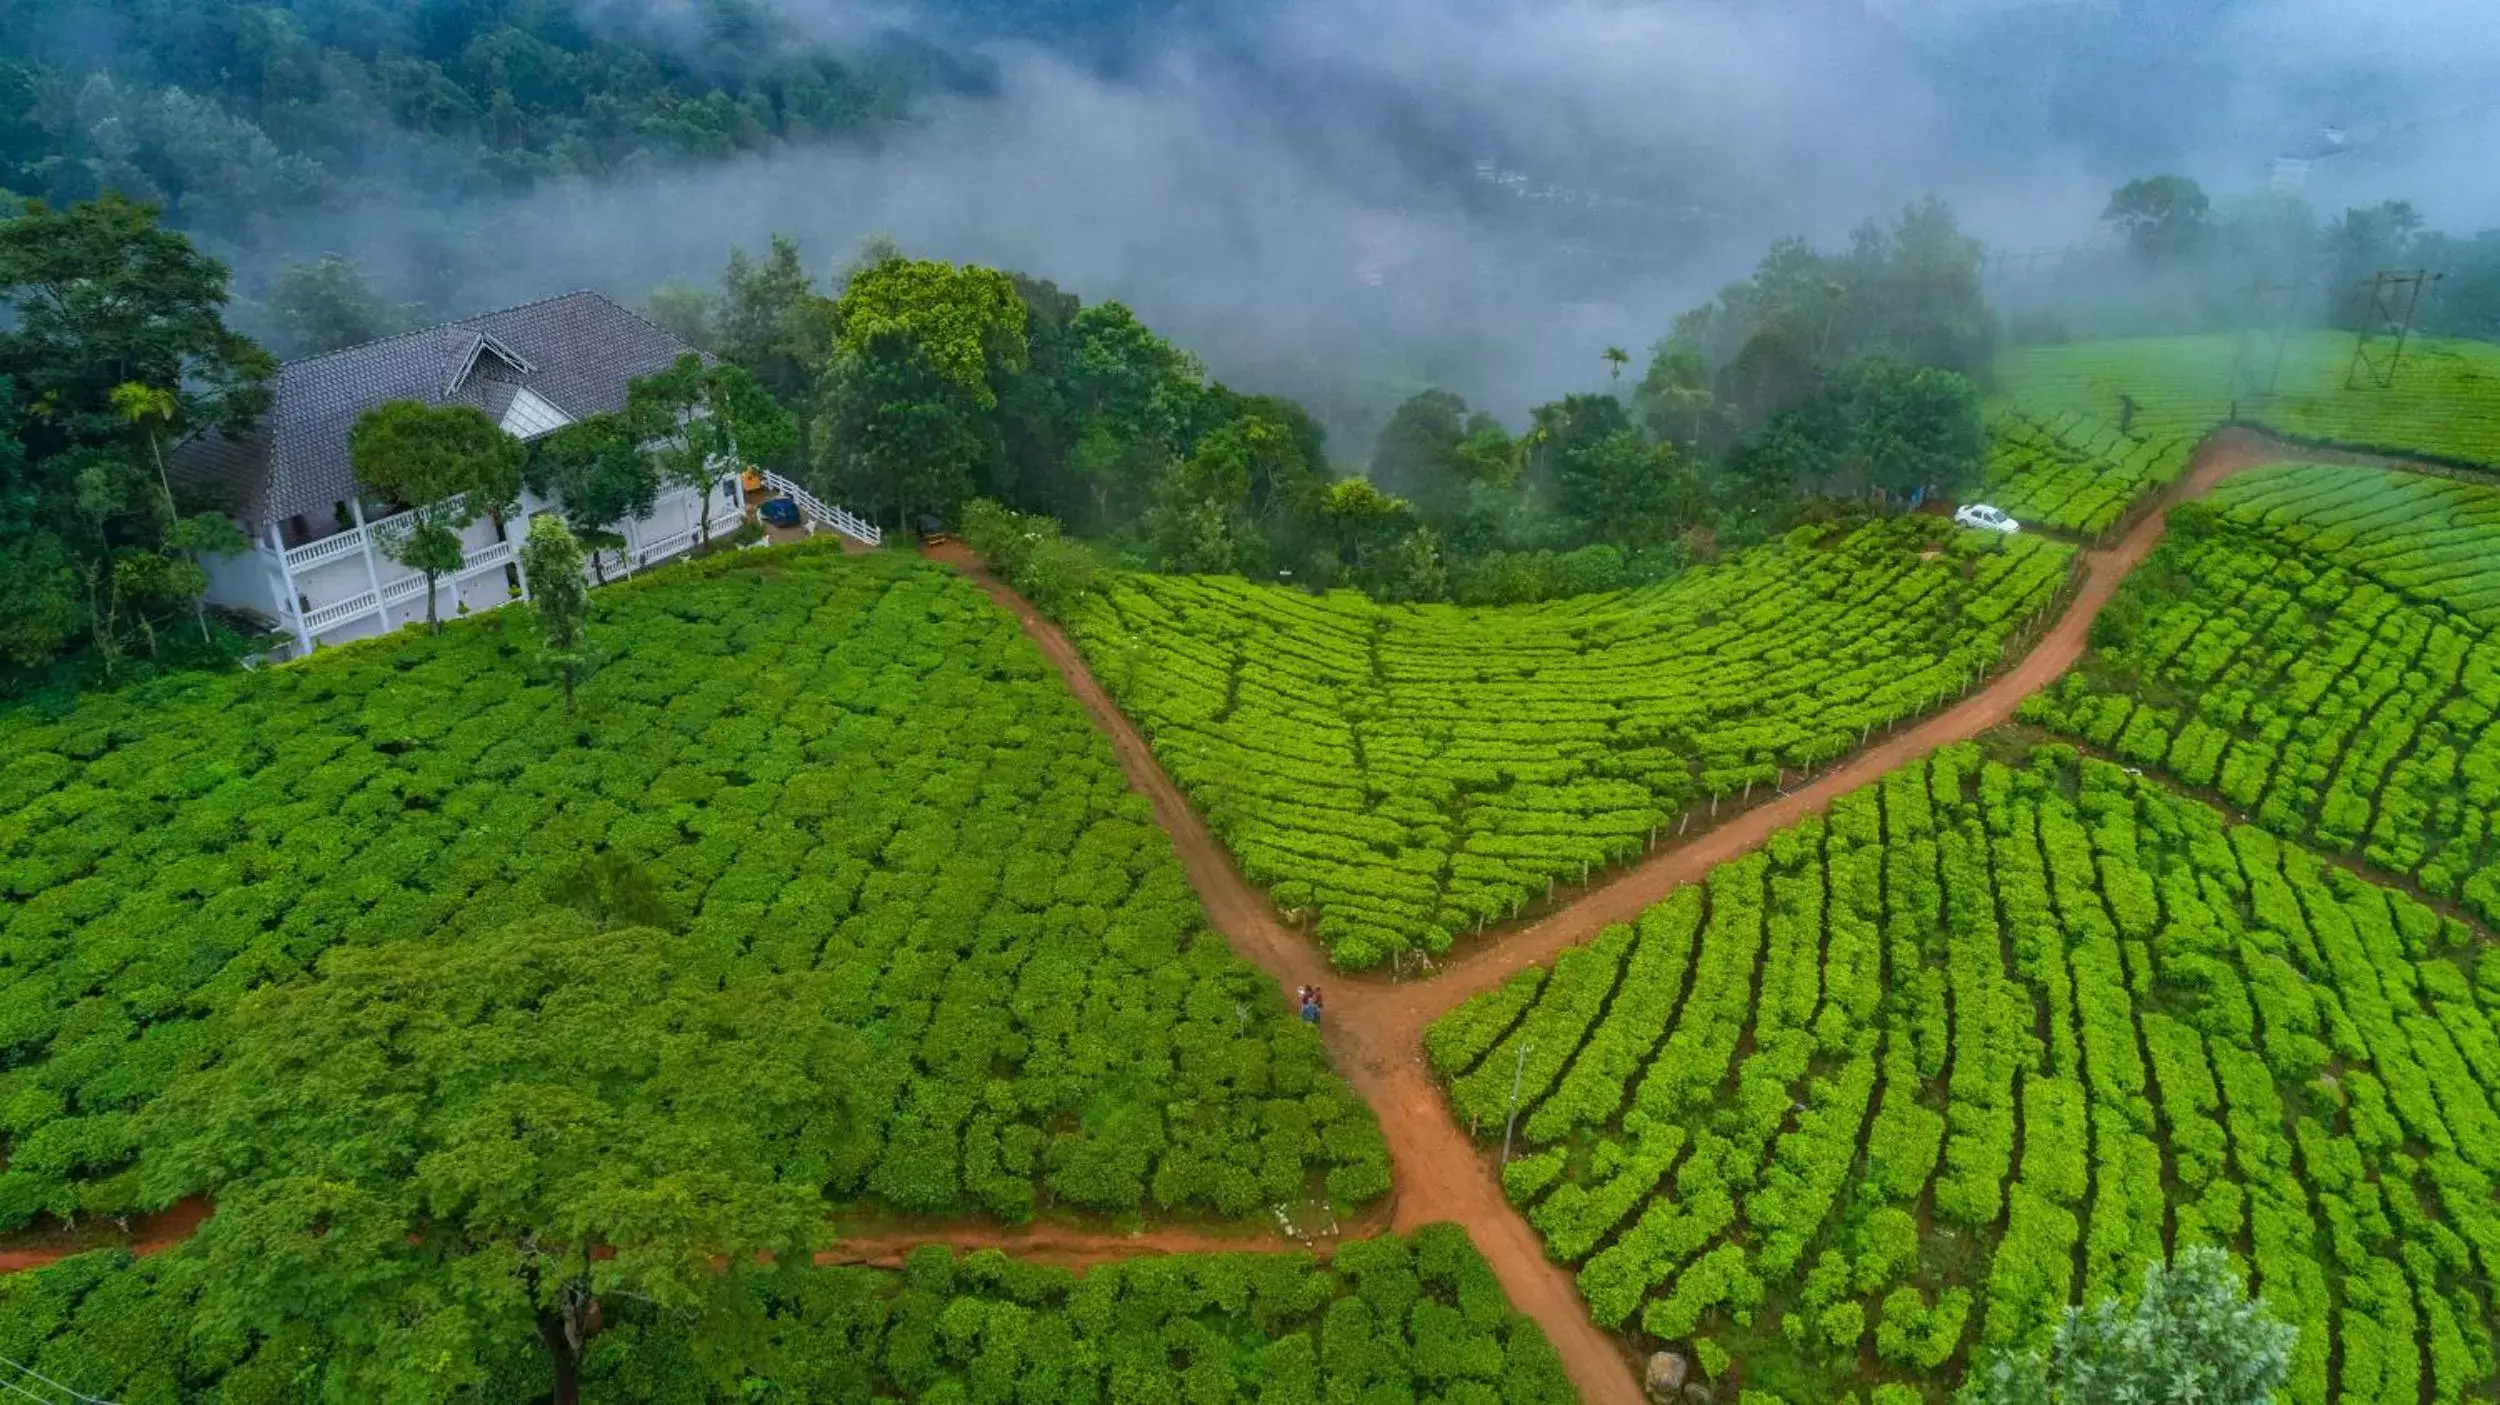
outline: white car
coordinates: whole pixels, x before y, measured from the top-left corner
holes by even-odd
[[[1955,514],[1955,522],[1966,527],[1996,531],[2010,534],[2020,531],[2018,522],[1995,507],[1985,504],[1975,503],[1962,506]]]

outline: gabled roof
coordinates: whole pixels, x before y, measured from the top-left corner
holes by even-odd
[[[235,441],[212,433],[185,444],[175,455],[177,470],[193,487],[211,491],[255,531],[299,513],[327,521],[335,503],[353,496],[355,485],[347,436],[360,415],[394,399],[475,406],[500,422],[516,395],[525,388],[571,419],[624,408],[628,383],[666,368],[693,347],[601,294],[579,291],[285,363],[275,377],[271,407],[254,433]]]

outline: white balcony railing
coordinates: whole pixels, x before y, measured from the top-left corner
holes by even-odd
[[[367,590],[305,612],[303,622],[305,629],[315,635],[332,627],[374,612],[376,608],[374,592]]]
[[[768,488],[787,496],[807,515],[845,535],[870,545],[882,545],[882,530],[841,508],[824,503],[795,482],[772,470],[764,470],[759,477]]]
[[[388,540],[387,529],[415,515],[413,511],[396,514],[290,549],[284,554],[289,570],[301,571],[358,551],[370,533],[385,532],[373,538],[378,550],[382,542]],[[456,498],[451,501],[456,506],[460,500]]]

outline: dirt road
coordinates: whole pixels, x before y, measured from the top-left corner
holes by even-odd
[[[1925,718],[1793,791],[1737,814],[1706,833],[1636,864],[1539,921],[1489,940],[1427,980],[1393,983],[1335,973],[1311,938],[1286,926],[1239,870],[1159,764],[1144,737],[1095,680],[1072,641],[956,543],[927,554],[966,573],[1015,616],[1110,741],[1133,787],[1148,798],[1215,926],[1237,952],[1288,988],[1317,983],[1329,989],[1325,1040],[1340,1071],[1378,1115],[1393,1166],[1393,1223],[1400,1229],[1447,1219],[1466,1226],[1518,1307],[1547,1331],[1587,1401],[1631,1405],[1644,1399],[1628,1349],[1589,1320],[1569,1271],[1548,1261],[1537,1235],[1500,1192],[1496,1168],[1457,1125],[1422,1061],[1422,1031],[1438,1015],[1617,922],[1630,920],[1672,891],[1894,768],[2008,722],[2022,699],[2063,675],[2082,656],[2091,624],[2125,575],[2159,543],[2168,506],[2202,494],[2238,471],[2299,454],[2256,435],[2228,430],[2205,443],[2181,479],[2114,546],[2083,554],[2084,581],[2067,608],[2023,658],[1956,705]]]
[[[2022,698],[2057,679],[2081,657],[2091,624],[2127,573],[2160,542],[2165,510],[2254,465],[2292,459],[2386,463],[2306,450],[2241,430],[2226,430],[2201,446],[2186,475],[2112,547],[2083,554],[2084,582],[2063,613],[2020,660],[1959,703],[1907,727],[1819,777],[1606,879],[1550,915],[1478,945],[1428,980],[1400,983],[1335,973],[1311,939],[1283,923],[1188,804],[1136,728],[1103,691],[1068,636],[985,570],[960,543],[931,548],[927,555],[962,570],[1018,620],[1110,742],[1132,786],[1148,798],[1217,931],[1283,987],[1322,983],[1330,992],[1323,1036],[1339,1071],[1376,1112],[1392,1159],[1393,1184],[1385,1222],[1400,1230],[1447,1219],[1466,1226],[1516,1305],[1546,1331],[1587,1401],[1631,1405],[1643,1399],[1628,1348],[1589,1321],[1569,1271],[1546,1260],[1539,1237],[1502,1197],[1493,1165],[1456,1124],[1422,1063],[1421,1035],[1445,1011],[1645,908],[1884,772],[2008,722]],[[899,1223],[844,1237],[820,1262],[895,1264],[914,1245],[943,1242],[961,1249],[998,1248],[1046,1262],[1083,1266],[1142,1253],[1298,1249],[1301,1245],[1276,1233],[1239,1236],[1172,1229],[1134,1235],[1060,1227],[913,1226]],[[19,1235],[0,1241],[0,1272],[33,1267],[109,1242],[129,1242],[142,1253],[176,1243],[208,1213],[198,1201],[138,1226],[134,1238]]]

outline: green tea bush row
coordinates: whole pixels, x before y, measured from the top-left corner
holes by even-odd
[[[960,1258],[941,1246],[914,1250],[901,1270],[803,1268],[772,1282],[764,1329],[733,1344],[696,1344],[698,1329],[666,1313],[623,1303],[589,1345],[583,1397],[613,1401],[908,1400],[940,1405],[1018,1401],[1250,1400],[1291,1403],[1390,1397],[1482,1405],[1563,1405],[1577,1397],[1542,1331],[1512,1308],[1462,1229],[1442,1223],[1399,1237],[1345,1242],[1324,1265],[1306,1254],[1191,1254],[1113,1262],[1079,1273],[1017,1261],[992,1249]],[[108,1250],[0,1281],[0,1354],[91,1396],[133,1404],[322,1401],[326,1343],[312,1330],[299,1340],[230,1340],[195,1311],[182,1253],[142,1261]],[[529,1342],[514,1343],[514,1370],[459,1398],[487,1405],[536,1405],[548,1391]]]
[[[2173,536],[2121,590],[2096,627],[2088,666],[2025,703],[2024,716],[2218,794],[2277,833],[2355,856],[2491,920],[2500,920],[2500,856],[2490,838],[2500,793],[2500,644],[2491,634],[2500,621],[2500,489],[2421,475],[2341,467],[2289,465],[2251,471],[2220,484],[2210,502],[2179,510]]]
[[[916,1211],[1027,1218],[1044,1206],[1251,1215],[1319,1191],[1350,1202],[1386,1191],[1386,1162],[1375,1124],[1265,979],[1211,934],[1169,846],[1095,730],[1011,619],[958,577],[908,560],[810,546],[733,554],[603,592],[590,643],[598,664],[569,715],[518,613],[459,623],[438,637],[392,637],[246,676],[181,679],[0,722],[0,1133],[0,1225],[132,1209],[133,1118],[171,1082],[218,1056],[222,1013],[254,985],[302,977],[325,948],[499,927],[553,906],[583,906],[607,920],[671,928],[720,974],[823,971],[841,996],[822,1013],[853,1046],[848,1106],[826,1193]]]
[[[1384,606],[1349,592],[1320,597],[1228,578],[1118,575],[1070,616],[1090,663],[1255,882],[1286,909],[1307,914],[1336,963],[1366,968],[1413,949],[1433,951],[1644,850],[1693,816],[1847,753],[1870,731],[1935,706],[1996,665],[2013,635],[2047,605],[2070,574],[2071,552],[2039,537],[1991,538],[1928,518],[1893,518],[1834,535],[1819,527],[1652,588],[1523,607]]]
[[[1640,923],[1560,958],[1543,986],[1497,992],[1512,1030],[1574,1041],[1561,1072],[1522,1093],[1529,1148],[1504,1181],[1556,1259],[1573,1264],[1595,1320],[1676,1349],[1723,1351],[1789,1399],[1839,1399],[1874,1382],[1940,1393],[1964,1361],[2044,1344],[2066,1306],[2118,1293],[2176,1245],[2215,1243],[2243,1256],[2275,1310],[2301,1327],[2290,1398],[2297,1402],[2482,1398],[2500,1384],[2491,1265],[2500,1263],[2500,951],[2487,936],[2113,764],[2051,745],[2010,766],[1965,743],[1859,791],[1652,909]],[[1612,1113],[1544,1115],[1577,1087],[1617,1080],[1627,1047],[1648,1067]],[[1594,1024],[1582,1015],[1590,971],[1612,969],[1615,982]],[[1474,1067],[1437,1066],[1455,1095],[1495,1067],[1497,1045]],[[1664,981],[1672,1016],[1660,1022],[1651,985]],[[1679,955],[1644,960],[1653,936]]]
[[[1996,362],[1987,496],[2019,518],[2092,535],[2104,531],[2145,494],[2176,479],[2198,441],[2229,420],[2250,424],[2296,439],[2472,465],[2500,465],[2500,351],[2482,342],[2417,339],[2409,342],[2391,383],[2382,387],[2370,373],[2352,376],[2353,335],[2324,331],[2298,334],[2285,343],[2278,363],[2271,341],[2226,335],[2101,341],[2009,349]]]

